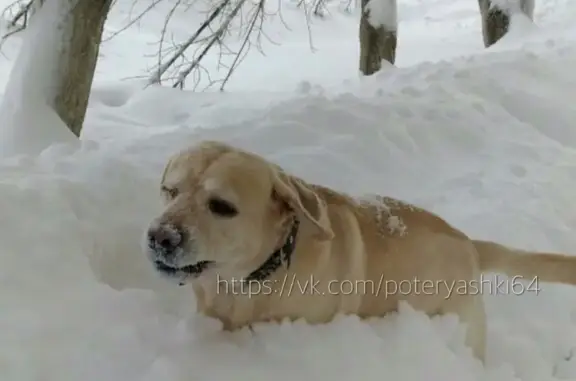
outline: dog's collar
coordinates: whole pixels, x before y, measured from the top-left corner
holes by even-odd
[[[246,282],[259,281],[264,281],[274,272],[284,264],[289,269],[291,257],[295,249],[297,236],[299,228],[299,220],[295,217],[290,232],[282,246],[271,254],[267,260],[257,269],[251,272],[245,279]]]

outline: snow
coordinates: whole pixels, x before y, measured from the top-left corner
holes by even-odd
[[[7,157],[19,153],[36,154],[55,141],[72,144],[76,138],[65,126],[61,119],[53,110],[60,71],[60,53],[63,48],[61,42],[65,40],[65,33],[70,29],[65,27],[69,12],[76,0],[51,1],[46,7],[41,7],[30,21],[30,28],[24,31],[25,37],[19,54],[14,63],[5,91],[10,97],[3,97],[0,106],[0,118],[2,122],[0,129],[0,155]],[[29,113],[32,108],[35,112]]]
[[[520,13],[522,11],[531,16],[535,7],[535,0],[490,0],[490,7],[496,7],[504,11],[508,14]]]
[[[384,27],[388,31],[396,31],[398,27],[397,16],[397,0],[368,0],[366,7],[368,11],[368,22],[375,28]]]
[[[195,93],[154,86],[143,89],[146,78],[126,80],[154,64],[143,58],[156,40],[169,4],[161,5],[136,25],[104,44],[82,140],[79,145],[52,136],[55,143],[38,154],[20,146],[0,162],[0,243],[0,372],[3,380],[82,381],[287,380],[423,380],[542,381],[576,379],[576,289],[567,285],[540,284],[541,293],[485,295],[489,326],[487,364],[481,367],[464,346],[461,328],[452,316],[429,318],[403,305],[398,314],[367,322],[349,316],[319,327],[304,324],[256,325],[253,332],[223,333],[216,321],[195,314],[192,290],[167,282],[154,273],[139,245],[145,228],[160,209],[159,182],[168,155],[201,139],[220,139],[262,154],[303,178],[356,194],[367,193],[397,197],[432,210],[476,238],[489,239],[523,248],[574,253],[576,245],[576,203],[573,195],[576,184],[576,109],[573,105],[576,56],[576,27],[573,22],[576,4],[568,0],[542,0],[535,10],[535,26],[512,20],[512,33],[488,51],[483,49],[476,1],[404,1],[399,4],[400,30],[397,66],[367,78],[357,78],[357,14],[345,14],[335,2],[325,19],[310,20],[315,52],[310,51],[308,31],[302,12],[292,3],[284,3],[283,16],[289,31],[274,17],[267,25],[269,35],[281,45],[264,44],[265,58],[253,50],[230,82],[229,93]],[[18,83],[42,80],[42,76],[20,70],[8,80],[19,48],[30,48],[31,40],[17,37],[6,43],[0,62],[0,83],[11,97],[18,92]],[[131,9],[129,3],[119,2],[108,21],[107,32],[121,29]],[[194,14],[176,15],[172,26],[174,38],[185,37]],[[52,122],[44,111],[36,109],[21,137]]]

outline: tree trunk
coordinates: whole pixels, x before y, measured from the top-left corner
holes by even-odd
[[[362,12],[361,16],[359,29],[360,51],[360,60],[359,64],[360,70],[364,75],[371,75],[381,69],[382,59],[394,64],[395,62],[395,57],[397,41],[397,31],[388,29],[382,25],[376,28],[369,22],[369,9],[367,9],[368,0],[362,0],[361,5]]]
[[[507,33],[510,22],[510,10],[500,9],[493,5],[492,7],[491,0],[479,0],[479,4],[482,21],[482,27],[483,39],[485,47],[489,47],[497,42]],[[527,15],[531,19],[533,19],[534,0],[520,0],[521,11]]]
[[[83,126],[97,61],[104,25],[111,6],[112,0],[79,0],[77,4],[72,11],[68,34],[70,40],[65,43],[63,48],[60,68],[61,72],[60,81],[57,87],[54,107],[57,113],[72,132],[79,137]]]

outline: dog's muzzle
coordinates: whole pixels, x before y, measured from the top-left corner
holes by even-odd
[[[170,225],[161,224],[150,228],[147,233],[148,247],[159,255],[167,258],[173,256],[179,248],[180,249],[185,234],[180,230]]]
[[[201,261],[194,264],[188,264],[190,258],[187,258],[186,251],[183,247],[186,239],[185,232],[169,224],[155,224],[148,229],[147,236],[147,247],[149,259],[153,262],[155,269],[162,274],[171,278],[177,278],[182,283],[185,278],[198,276],[209,267],[214,262],[208,261]]]

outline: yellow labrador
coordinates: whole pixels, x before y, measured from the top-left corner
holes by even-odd
[[[308,183],[290,174],[261,157],[220,142],[205,141],[173,156],[166,166],[160,185],[166,209],[151,224],[147,233],[147,255],[158,272],[182,284],[190,283],[195,292],[199,311],[221,321],[225,329],[232,330],[257,322],[303,319],[311,324],[328,322],[337,314],[355,314],[363,318],[383,315],[396,310],[400,301],[406,301],[414,308],[430,315],[454,313],[467,325],[466,342],[480,360],[484,360],[486,327],[481,285],[482,271],[502,272],[511,277],[500,291],[517,292],[518,286],[533,287],[535,281],[576,284],[576,257],[554,254],[528,252],[506,247],[496,243],[471,239],[439,217],[418,207],[387,197],[358,200],[322,186]]]

